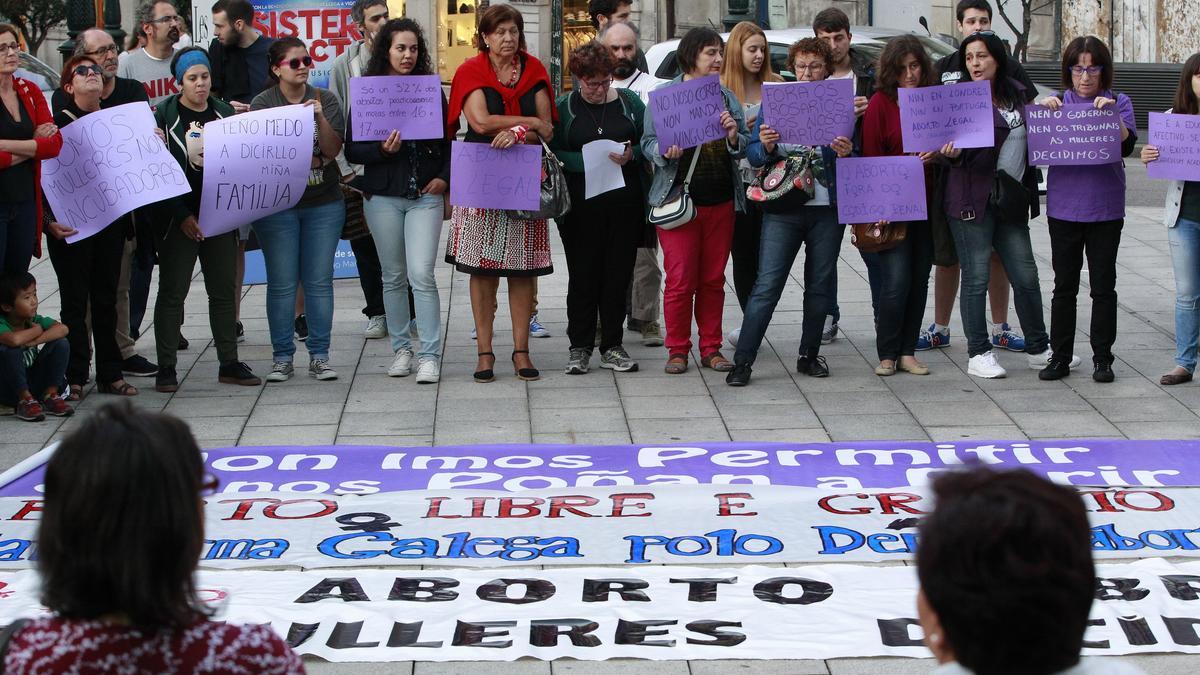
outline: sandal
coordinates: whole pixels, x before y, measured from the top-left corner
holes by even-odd
[[[678,353],[676,354],[671,354],[665,366],[664,371],[668,374],[682,374],[686,372],[688,368],[688,354]]]
[[[733,370],[734,364],[723,356],[718,350],[703,357],[701,361],[702,366],[718,372],[728,372]]]
[[[81,401],[83,397],[83,385],[79,384],[69,384],[68,394],[65,400],[73,402]]]
[[[120,386],[114,382],[97,384],[97,392],[104,394],[110,394],[128,397],[138,395],[139,392],[137,388],[125,381],[121,380]]]
[[[534,381],[540,379],[540,371],[535,368],[518,368],[515,363],[515,359],[516,355],[522,353],[529,354],[529,350],[514,350],[512,354],[512,359],[514,363],[514,370],[519,380],[530,381]]]
[[[493,367],[488,369],[476,371],[473,374],[474,381],[481,383],[489,383],[495,380],[494,371]],[[493,360],[492,362],[494,367],[495,357],[494,352],[488,351],[483,352],[479,352],[477,356],[491,356]]]

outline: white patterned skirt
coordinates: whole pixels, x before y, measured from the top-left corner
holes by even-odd
[[[455,206],[452,210],[450,235],[447,244],[445,260],[464,273],[488,276],[513,277],[543,276],[553,272],[549,243],[548,223],[546,219],[528,220],[513,218],[507,210],[485,209]]]

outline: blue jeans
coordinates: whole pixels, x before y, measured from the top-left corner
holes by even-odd
[[[344,203],[340,198],[333,202],[305,208],[295,207],[260,219],[252,225],[263,252],[267,278],[267,315],[272,343],[274,360],[290,362],[296,350],[294,340],[295,297],[298,285],[303,285],[309,335],[306,345],[311,359],[328,359],[334,302],[332,283],[334,256],[345,217]]]
[[[70,354],[70,345],[65,337],[41,344],[35,362],[26,368],[23,360],[24,348],[18,347],[14,348],[0,345],[0,403],[10,406],[16,405],[22,392],[28,390],[37,400],[42,400],[48,389],[53,387],[60,393],[66,385],[65,375]]]
[[[788,214],[765,214],[762,228],[758,274],[745,310],[734,362],[740,365],[752,365],[790,273],[791,268],[802,245],[806,247],[804,270],[803,322],[799,355],[812,357],[818,355],[825,316],[834,306],[837,262],[845,226],[837,223],[836,214],[832,206],[799,207]]]
[[[873,254],[878,263],[878,274],[881,288],[876,316],[877,355],[879,359],[896,361],[901,356],[914,356],[927,299],[928,284],[933,256],[933,249],[929,221],[907,222],[905,239],[896,247]]]
[[[382,195],[376,195],[364,200],[364,215],[373,238],[382,270],[383,302],[393,352],[403,348],[411,348],[408,290],[411,283],[416,316],[411,322],[417,329],[420,341],[419,357],[438,359],[441,352],[441,322],[439,293],[434,276],[434,266],[441,233],[443,201],[441,195],[424,195],[415,200]]]
[[[1048,348],[1049,340],[1046,330],[1037,268],[1033,257],[1028,224],[996,222],[994,209],[990,206],[975,220],[969,222],[948,217],[949,224],[960,262],[961,272],[960,308],[969,356],[973,357],[990,351],[992,347],[988,325],[985,315],[987,289],[990,276],[990,258],[993,249],[997,252],[1012,285],[1017,314],[1026,339],[1026,354],[1041,354]]]
[[[872,307],[874,317],[877,321],[879,317],[880,296],[883,289],[883,263],[878,252],[869,253],[860,251],[860,256],[865,264],[871,296]],[[838,281],[835,275],[833,285],[833,303],[829,314],[832,318],[832,322],[836,324],[840,322],[840,306],[837,300],[838,292]]]
[[[1197,362],[1197,346],[1200,339],[1200,222],[1179,218],[1175,227],[1168,229],[1168,238],[1176,285],[1175,318],[1176,363],[1190,372],[1194,372]]]
[[[36,202],[32,199],[16,202],[0,202],[0,273],[5,275],[27,271],[35,248],[36,230]]]

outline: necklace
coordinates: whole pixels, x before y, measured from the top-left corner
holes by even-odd
[[[607,101],[600,103],[601,110],[599,121],[591,109],[591,104],[584,100],[585,107],[583,108],[587,111],[588,115],[596,125],[596,131],[598,135],[602,135],[604,131],[603,126],[607,110]]]

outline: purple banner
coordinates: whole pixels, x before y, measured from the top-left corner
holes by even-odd
[[[685,149],[724,137],[726,133],[719,121],[720,113],[725,110],[725,103],[717,75],[712,75],[658,88],[649,93],[649,102],[659,146],[660,153],[665,153],[673,144]]]
[[[389,76],[355,77],[349,79],[349,106],[354,141],[385,140],[393,130],[399,131],[402,140],[441,139],[444,135],[444,115],[442,109],[440,77],[434,75],[424,76]]]
[[[205,236],[215,236],[295,206],[302,198],[311,173],[316,123],[312,106],[290,105],[249,112],[209,122],[204,125],[201,140],[204,151],[200,160],[204,168],[198,227]]]
[[[1146,165],[1149,178],[1193,181],[1200,181],[1200,115],[1185,115],[1150,112],[1149,117],[1149,130],[1147,144],[1157,147],[1160,153],[1159,159]]]
[[[762,108],[763,122],[780,133],[782,142],[809,146],[828,145],[838,136],[852,138],[855,124],[853,80],[848,79],[775,84],[765,84],[762,88]]]
[[[927,218],[927,205],[924,168],[920,158],[913,156],[838,158],[837,165],[838,218],[840,223],[873,223],[881,221],[898,222],[923,220]]]
[[[62,128],[63,145],[59,156],[42,161],[41,182],[45,196],[58,222],[74,228],[77,232],[66,239],[69,244],[98,233],[120,217],[138,207],[191,192],[190,187],[181,167],[155,133],[155,121],[148,104],[130,103],[87,114]]]
[[[467,207],[520,210],[536,210],[540,203],[540,190],[542,147],[538,145],[517,145],[504,149],[496,149],[485,143],[454,141],[452,145],[450,200],[452,205]]]
[[[953,141],[957,148],[993,147],[995,142],[990,82],[980,81],[916,88],[899,88],[897,94],[901,117],[903,151],[908,152],[923,152],[940,150],[946,143]]]
[[[353,494],[422,489],[483,489],[506,490],[660,484],[770,484],[844,489],[901,487],[926,483],[930,474],[976,461],[1003,468],[1024,468],[1061,483],[1088,486],[1200,486],[1200,440],[1069,439],[1058,441],[1016,441],[784,443],[701,443],[664,446],[496,445],[426,447],[359,446],[286,446],[222,448],[205,451],[206,469],[220,480],[222,493],[281,491]],[[47,450],[0,475],[0,496],[40,495]]]
[[[1121,125],[1115,106],[1100,110],[1089,104],[1064,104],[1057,112],[1040,105],[1030,105],[1026,107],[1026,117],[1028,136],[1028,164],[1040,166],[1109,164],[1120,161]]]

